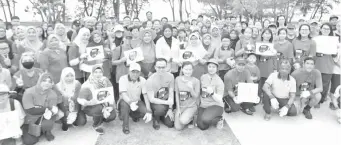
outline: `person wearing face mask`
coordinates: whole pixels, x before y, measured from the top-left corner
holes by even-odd
[[[156,61],[155,65],[156,73],[152,74],[147,80],[145,85],[147,93],[148,99],[150,101],[151,105],[151,109],[153,113],[153,127],[156,131],[160,129],[160,124],[158,124],[162,121],[167,127],[172,128],[174,125],[174,116],[173,112],[174,96],[174,76],[170,73],[166,71],[167,66],[167,62],[168,61],[163,58],[157,58]]]
[[[175,81],[175,89],[176,107],[176,111],[175,115],[174,124],[175,129],[180,130],[184,129],[187,124],[190,128],[194,126],[190,122],[194,123],[194,117],[197,112],[198,104],[199,100],[198,100],[200,93],[200,81],[194,77],[192,76],[193,70],[194,67],[192,63],[188,62],[184,62],[182,65],[181,69],[182,71],[182,75],[178,76]]]
[[[51,131],[58,116],[57,115],[59,110],[57,106],[59,100],[57,95],[52,88],[53,82],[52,76],[48,73],[43,73],[40,77],[36,85],[26,90],[23,96],[23,107],[26,113],[25,122],[22,128],[23,130],[22,142],[27,145],[31,145],[36,144],[41,136],[45,136],[48,141],[54,140],[55,138]],[[41,127],[40,129],[42,134],[33,134],[33,129],[35,128],[29,127],[33,124],[40,125]]]
[[[252,103],[243,102],[239,102],[235,101],[237,99],[238,93],[238,83],[253,83],[251,75],[249,70],[245,69],[246,64],[246,60],[244,58],[238,57],[235,59],[236,63],[236,67],[225,74],[224,79],[224,84],[225,88],[224,95],[225,108],[224,109],[226,113],[236,112],[240,110],[246,114],[249,115],[253,115],[253,112],[255,112],[255,110]]]
[[[180,44],[178,40],[172,36],[172,26],[169,24],[165,24],[163,27],[163,37],[157,40],[155,52],[156,54],[156,58],[163,58],[167,60],[168,62],[168,68],[170,72],[174,74],[175,77],[179,75],[178,73],[179,63],[179,50],[180,50],[179,46]]]
[[[315,69],[315,62],[314,58],[310,57],[308,57],[304,59],[304,61],[303,68],[294,71],[291,75],[295,78],[296,82],[296,95],[300,98],[303,110],[303,113],[307,119],[312,119],[312,115],[310,111],[311,108],[319,103],[321,99],[321,95],[323,88],[321,72],[319,70]]]
[[[9,137],[11,138],[0,139],[0,144],[3,145],[16,145],[16,140],[20,138],[22,135],[22,130],[20,129],[21,127],[24,123],[25,115],[26,115],[22,107],[20,102],[11,98],[10,97],[10,91],[9,87],[5,84],[0,84],[0,114],[3,115],[5,115],[1,113],[15,113],[15,117],[17,117],[19,124],[17,125],[20,125],[15,127],[17,128],[11,128],[11,130],[17,130],[17,131],[19,134]]]
[[[200,104],[198,110],[197,125],[199,129],[203,130],[207,130],[211,125],[216,125],[217,129],[222,129],[223,127],[223,122],[224,120],[222,116],[223,112],[223,106],[224,106],[222,98],[223,98],[224,90],[224,84],[223,82],[217,74],[219,65],[218,61],[215,59],[210,59],[207,63],[208,73],[203,75],[200,79],[201,85]]]
[[[271,118],[271,112],[272,108],[276,110],[279,110],[279,115],[280,117],[287,116],[296,116],[298,113],[299,108],[298,110],[299,105],[295,100],[296,94],[295,96],[296,90],[296,81],[290,74],[291,68],[290,61],[285,59],[280,63],[279,69],[280,67],[279,72],[275,72],[270,75],[266,81],[266,82],[263,87],[264,95],[263,100],[263,104],[264,104],[263,108],[266,114],[265,113],[264,119],[268,122]]]
[[[141,71],[141,67],[136,63],[131,63],[129,67],[129,72],[128,74],[121,77],[119,81],[120,86],[119,90],[120,94],[119,109],[119,116],[120,118],[123,122],[123,133],[128,134],[130,133],[129,124],[129,116],[132,117],[132,118],[134,122],[138,122],[140,118],[144,119],[146,124],[147,123],[152,120],[152,112],[150,107],[150,103],[148,99],[147,92],[145,86],[146,80],[142,77],[140,75]],[[141,99],[140,95],[143,95],[144,99],[144,103]]]
[[[64,114],[64,116],[61,120],[62,124],[62,129],[63,131],[67,131],[70,125],[80,126],[85,125],[86,122],[80,118],[78,114],[84,112],[78,111],[80,110],[80,106],[77,101],[78,96],[80,91],[81,85],[75,78],[75,73],[73,69],[69,67],[65,67],[62,71],[59,83],[57,83],[54,87],[54,89],[58,96],[62,101],[57,105]]]
[[[85,77],[83,73],[80,69],[80,64],[82,64],[87,57],[86,53],[86,46],[88,45],[90,36],[90,30],[86,28],[81,28],[77,36],[73,42],[70,46],[68,52],[68,58],[69,64],[74,70],[76,75],[76,79],[81,83],[83,83]]]
[[[100,66],[94,66],[90,75],[87,81],[83,84],[82,85],[79,95],[77,99],[78,102],[81,106],[81,111],[84,113],[78,113],[79,117],[82,121],[80,122],[86,122],[86,115],[93,117],[94,121],[92,125],[96,132],[100,134],[104,134],[104,130],[101,126],[103,122],[110,122],[114,120],[115,120],[116,116],[116,105],[114,97],[114,94],[109,93],[104,98],[100,98],[98,94],[95,93],[104,88],[113,89],[112,85],[109,79],[104,76],[103,73],[103,68]]]
[[[221,39],[222,43],[221,47],[216,49],[214,54],[214,58],[218,60],[219,66],[219,75],[223,81],[224,78],[224,75],[231,69],[234,67],[233,59],[234,57],[234,51],[231,47],[230,37],[227,35],[223,35]]]
[[[152,74],[153,71],[154,73],[154,69],[153,67],[155,63],[156,53],[156,47],[153,40],[156,38],[156,34],[154,30],[150,29],[144,29],[144,30],[140,32],[140,34],[141,42],[140,47],[142,51],[144,56],[144,60],[140,62],[139,63],[141,67],[142,75],[146,78]]]
[[[59,39],[58,38],[55,34],[53,34],[49,36],[47,40],[47,48],[41,53],[39,58],[40,68],[44,71],[46,71],[52,74],[53,78],[53,82],[57,83],[59,82],[61,73],[64,68],[68,66],[67,57],[66,52],[61,48]]]

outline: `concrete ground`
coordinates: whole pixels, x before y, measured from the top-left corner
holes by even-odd
[[[323,145],[341,145],[341,125],[336,122],[335,112],[328,108],[328,103],[324,103],[320,109],[312,109],[313,120],[306,120],[302,114],[296,117],[284,117],[282,118],[274,113],[270,122],[263,119],[264,112],[260,106],[256,106],[257,112],[252,116],[248,116],[240,112],[229,114],[224,114],[227,123],[221,131],[213,127],[206,131],[202,131],[197,128],[187,129],[180,131],[161,125],[160,130],[156,131],[152,128],[152,123],[145,124],[142,120],[137,123],[131,122],[131,132],[128,136],[122,133],[122,122],[117,120],[104,126],[106,133],[100,136],[91,127],[92,122],[90,118],[86,126],[81,128],[72,128],[67,132],[62,132],[59,124],[57,124],[53,132],[57,138],[52,142],[48,142],[43,137],[38,145],[241,145]]]

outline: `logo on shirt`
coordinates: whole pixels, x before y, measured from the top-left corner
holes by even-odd
[[[189,92],[185,91],[180,91],[179,94],[180,101],[184,101],[190,98],[191,96]]]
[[[309,91],[310,87],[311,89],[312,84],[309,82],[305,82],[301,84],[300,85],[299,87],[300,91]]]
[[[164,100],[168,100],[169,94],[169,88],[165,87],[163,87],[160,89],[159,90],[157,93],[157,98],[160,99]]]

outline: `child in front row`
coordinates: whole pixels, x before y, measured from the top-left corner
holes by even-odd
[[[234,51],[231,47],[231,43],[229,35],[223,35],[221,38],[222,45],[221,47],[216,49],[214,53],[214,58],[218,60],[219,66],[219,77],[223,80],[224,80],[224,76],[228,71],[234,67],[234,61],[233,59],[234,55]]]

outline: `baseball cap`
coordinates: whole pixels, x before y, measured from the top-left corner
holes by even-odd
[[[9,87],[5,84],[0,84],[0,93],[9,93],[10,91]]]
[[[295,25],[294,25],[290,23],[287,25],[288,30],[289,29],[295,29]]]
[[[240,64],[244,64],[245,65],[246,64],[246,60],[244,58],[240,57],[239,57],[235,59],[235,61],[237,65]]]
[[[210,58],[207,62],[207,66],[209,63],[212,63],[218,66],[219,66],[218,60],[213,58],[211,60]]]
[[[329,19],[330,20],[334,18],[339,19],[338,16],[334,15],[331,15]]]
[[[310,24],[315,24],[313,23],[318,24],[318,21],[316,20],[312,20],[311,19]]]
[[[139,64],[137,63],[131,63],[129,66],[129,71],[138,70],[136,71],[141,71],[141,68]]]
[[[75,25],[79,26],[80,25],[80,21],[78,20],[74,20],[72,24],[73,25]]]
[[[124,32],[125,30],[123,26],[121,25],[116,25],[114,28],[114,33],[118,31]]]
[[[269,25],[268,28],[272,27],[276,27],[277,29],[277,25],[273,23]]]

